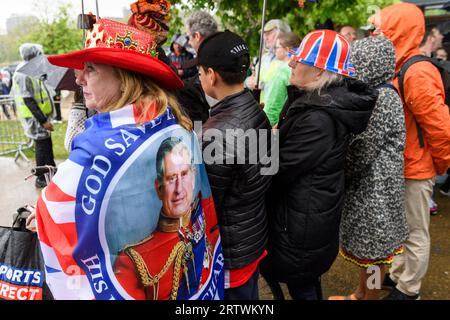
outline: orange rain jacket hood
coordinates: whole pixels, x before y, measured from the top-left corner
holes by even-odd
[[[406,128],[406,143],[404,152],[405,158],[405,178],[418,180],[431,178],[445,173],[450,164],[450,120],[449,109],[445,104],[445,97],[443,83],[438,69],[428,62],[418,62],[409,68],[404,79],[404,105]],[[421,54],[419,47],[425,33],[425,22],[423,13],[417,6],[407,3],[398,3],[385,8],[380,12],[381,20],[380,30],[392,41],[396,49],[396,72],[398,72],[405,61],[413,56]],[[416,120],[422,130],[425,143],[424,148],[420,147],[416,125]],[[397,77],[393,82],[395,87],[399,88]]]

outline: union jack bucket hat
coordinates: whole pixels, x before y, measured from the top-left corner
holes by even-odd
[[[295,51],[291,50],[290,53],[291,58],[298,62],[336,73],[346,76],[353,76],[355,73],[355,68],[349,61],[351,49],[349,43],[343,36],[332,30],[316,30],[306,35],[299,47]]]

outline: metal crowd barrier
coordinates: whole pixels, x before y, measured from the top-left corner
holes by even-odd
[[[7,95],[0,95],[0,156],[12,153],[15,153],[15,162],[20,156],[28,162],[29,160],[23,151],[32,147],[33,143],[32,139],[25,136],[23,128],[17,116],[16,108],[13,96]]]

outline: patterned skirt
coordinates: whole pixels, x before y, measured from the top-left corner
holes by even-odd
[[[395,256],[403,253],[404,252],[404,248],[405,247],[401,246],[395,250],[392,254],[386,257],[372,260],[373,259],[362,259],[355,256],[345,250],[345,249],[341,247],[339,254],[346,260],[353,263],[362,268],[367,268],[371,266],[380,265],[386,265],[390,266],[392,263]]]

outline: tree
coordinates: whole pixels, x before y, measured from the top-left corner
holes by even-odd
[[[304,8],[299,8],[297,0],[267,0],[266,15],[266,22],[270,19],[282,19],[289,23],[294,32],[302,36],[314,29],[317,21],[324,22],[329,18],[333,21],[335,26],[349,24],[356,27],[360,27],[367,24],[367,18],[378,10],[397,1],[399,0],[319,0],[317,4],[306,1]],[[263,0],[251,1],[225,0],[189,0],[188,2],[181,0],[173,0],[172,3],[177,5],[181,8],[179,12],[188,12],[200,9],[204,9],[214,11],[219,19],[224,29],[229,29],[243,36],[250,48],[252,55],[256,55],[259,44]],[[171,25],[173,32],[183,29],[179,15]]]
[[[266,21],[277,18],[282,19],[289,23],[294,32],[301,36],[314,29],[317,21],[323,22],[330,17],[336,26],[348,24],[358,27],[365,25],[368,17],[379,9],[400,0],[319,0],[318,4],[306,1],[303,9],[298,7],[298,0],[267,0]],[[234,0],[171,0],[173,5],[171,10],[172,20],[170,26],[169,40],[174,33],[184,32],[184,20],[192,11],[203,9],[214,13],[223,29],[229,29],[243,36],[249,46],[251,54],[256,56],[259,46],[261,20],[263,0],[242,1]],[[0,46],[0,60],[17,56],[16,52],[19,45],[25,41],[42,43],[46,54],[61,54],[83,48],[82,30],[77,29],[71,6],[60,4],[56,15],[50,17],[40,14],[40,23],[28,34],[19,38],[19,41],[8,39],[8,46]],[[48,0],[36,1],[36,4],[42,7],[42,12],[49,12],[45,6],[52,6]]]
[[[83,48],[83,34],[82,30],[77,28],[75,20],[70,16],[71,7],[70,5],[66,6],[60,5],[57,14],[52,19],[48,18],[43,18],[33,32],[30,33],[20,38],[20,43],[29,42],[38,43],[42,45],[46,54],[63,54]]]
[[[19,24],[13,27],[9,28],[8,34],[0,36],[0,63],[4,64],[8,64],[14,62],[20,61],[19,47],[21,43],[20,38],[34,31],[36,26],[39,21],[36,17],[32,16],[28,16],[25,18],[21,19]]]

